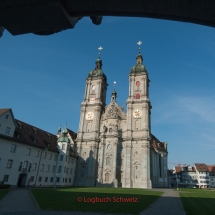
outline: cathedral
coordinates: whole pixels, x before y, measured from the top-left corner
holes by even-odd
[[[78,159],[75,177],[74,186],[90,186],[138,188],[167,187],[169,185],[167,171],[167,160],[168,154],[166,142],[160,142],[155,136],[151,134],[151,123],[150,116],[152,107],[149,98],[149,82],[148,73],[146,68],[143,64],[143,57],[139,50],[136,60],[136,65],[131,68],[129,75],[128,97],[126,103],[126,112],[122,107],[117,104],[117,91],[114,89],[111,95],[111,101],[106,107],[107,78],[102,69],[102,61],[100,57],[96,60],[96,66],[94,70],[90,71],[86,80],[86,86],[84,94],[84,99],[81,105],[81,110],[79,127],[76,142],[76,148],[78,155]]]

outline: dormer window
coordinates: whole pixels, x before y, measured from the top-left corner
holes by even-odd
[[[33,129],[35,134],[37,134],[37,131],[34,127]]]
[[[51,134],[47,133],[49,139],[50,139],[50,135]]]

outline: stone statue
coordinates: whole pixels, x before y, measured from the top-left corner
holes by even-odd
[[[107,128],[104,124],[103,128],[103,132],[106,133],[108,129]]]
[[[109,173],[106,173],[105,176],[105,181],[108,182],[109,180]]]

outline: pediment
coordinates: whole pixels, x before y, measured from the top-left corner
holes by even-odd
[[[110,153],[106,153],[106,157],[107,155],[108,157],[113,155]]]
[[[134,161],[134,165],[141,165],[140,162],[136,161],[135,163]]]
[[[119,106],[116,102],[112,102],[106,107],[105,112],[102,116],[103,119],[126,119],[126,115],[123,111],[123,108]]]

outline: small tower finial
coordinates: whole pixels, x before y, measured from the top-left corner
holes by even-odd
[[[104,48],[100,46],[98,49],[99,51],[99,56],[98,56],[100,60],[100,58],[102,49]]]
[[[114,83],[114,89],[111,95],[111,102],[116,102],[117,93],[116,90],[116,81],[112,82]]]
[[[140,46],[142,43],[140,40],[137,44],[139,45],[139,48],[138,49],[140,54]]]
[[[114,91],[116,87],[116,81],[112,82],[114,83]]]

